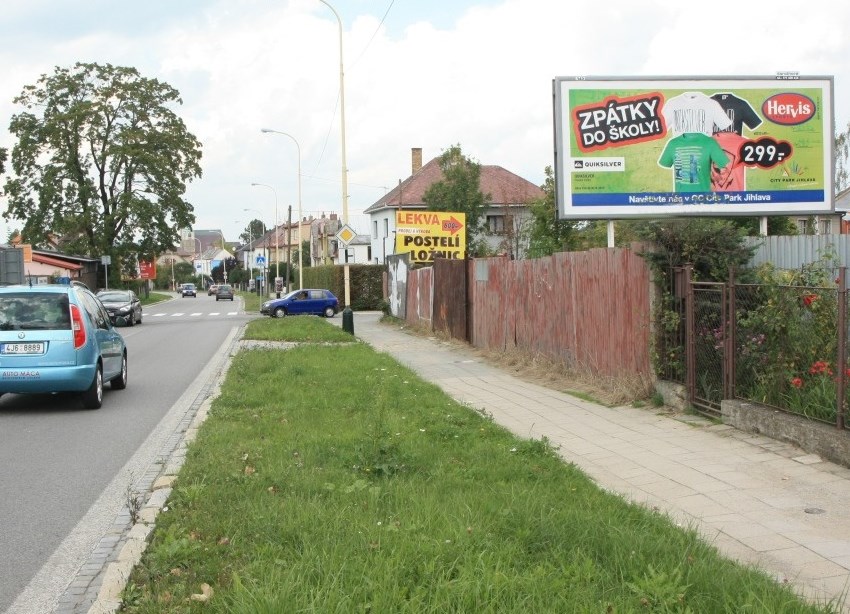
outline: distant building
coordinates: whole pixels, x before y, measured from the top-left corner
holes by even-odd
[[[492,197],[485,215],[487,232],[484,238],[493,252],[506,254],[514,258],[524,258],[528,247],[523,231],[531,218],[529,203],[545,195],[538,186],[500,166],[492,165],[481,165],[480,188],[482,193]],[[370,216],[371,228],[371,260],[375,263],[385,263],[387,257],[395,252],[395,212],[400,209],[427,210],[423,196],[430,186],[443,178],[437,157],[422,166],[422,148],[412,148],[411,175],[364,211]]]

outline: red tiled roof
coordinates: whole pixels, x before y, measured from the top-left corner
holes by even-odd
[[[64,260],[40,254],[34,252],[32,256],[32,260],[39,263],[54,266],[72,271],[78,271],[82,269],[82,265],[77,264]]]
[[[534,199],[543,197],[544,193],[539,187],[519,176],[499,166],[482,164],[479,183],[482,193],[491,197],[491,206],[501,206],[527,204]],[[425,207],[423,195],[432,184],[442,180],[443,176],[439,164],[439,158],[434,158],[365,210],[364,214],[387,208]]]

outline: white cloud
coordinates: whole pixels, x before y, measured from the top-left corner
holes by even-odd
[[[395,0],[382,26],[380,22],[392,0],[333,0],[344,22],[346,146],[351,213],[364,209],[410,173],[410,147],[422,147],[426,162],[455,142],[480,163],[498,164],[539,184],[553,157],[551,78],[566,75],[766,75],[785,69],[813,75],[835,74],[836,125],[847,126],[850,91],[847,84],[850,8],[822,0],[811,0],[804,5],[778,0],[769,4],[719,0],[709,5],[669,0],[570,4],[561,0],[442,0],[413,4]],[[8,34],[0,55],[5,70],[0,89],[0,130],[14,111],[11,99],[45,72],[81,60],[136,66],[145,76],[160,78],[180,90],[184,103],[179,114],[204,145],[204,177],[189,189],[200,227],[220,227],[234,239],[251,215],[244,207],[267,211],[267,223],[274,217],[270,191],[251,188],[251,181],[274,185],[282,218],[285,206],[296,203],[296,149],[287,138],[259,133],[262,126],[287,131],[301,143],[304,212],[340,211],[339,34],[335,16],[317,0],[217,2],[206,0],[180,3],[152,0],[141,14],[113,3],[95,2],[75,25],[76,2],[8,2],[9,30],[0,25],[0,36]],[[11,146],[9,136],[0,131],[0,145]],[[92,20],[99,10],[109,19]]]

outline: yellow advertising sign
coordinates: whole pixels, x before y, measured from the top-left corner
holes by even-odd
[[[450,212],[397,210],[396,215],[396,240],[395,253],[409,253],[412,262],[419,264],[433,263],[435,258],[461,259],[465,258],[466,238],[464,213]]]

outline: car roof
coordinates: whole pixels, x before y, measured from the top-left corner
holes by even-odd
[[[55,293],[58,291],[70,292],[72,290],[72,286],[65,284],[41,284],[31,286],[27,284],[14,284],[10,285],[0,286],[0,293],[7,293],[12,292],[19,293],[23,291],[36,293],[51,292]]]

